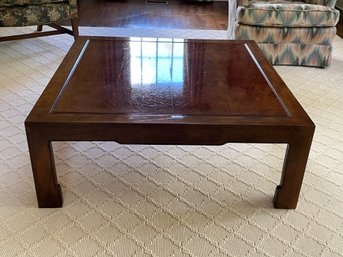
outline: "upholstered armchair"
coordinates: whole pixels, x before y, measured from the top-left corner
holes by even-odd
[[[26,34],[4,37],[0,37],[0,41],[3,41],[43,36],[65,33],[71,34],[76,38],[78,35],[78,21],[77,23],[78,11],[77,0],[0,0],[0,27],[28,26],[33,25],[37,25],[37,32]],[[71,20],[72,30],[70,30],[59,25],[55,24],[55,22],[65,21],[63,20]],[[45,24],[56,29],[50,31],[40,32]]]
[[[336,33],[336,25],[339,19],[339,11],[334,8],[337,0],[304,0],[300,1],[286,0],[259,1],[243,0],[231,0],[229,9],[231,26],[230,31],[235,39],[242,40],[255,40],[269,61],[274,65],[295,65],[321,67],[325,67],[330,65],[332,53],[332,43]]]

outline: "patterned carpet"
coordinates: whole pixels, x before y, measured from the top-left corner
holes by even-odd
[[[313,120],[317,127],[297,210],[276,210],[271,207],[275,186],[279,183],[285,145],[233,144],[213,147],[195,146],[164,146],[122,145],[112,142],[64,142],[54,143],[58,178],[64,194],[64,207],[60,209],[38,209],[36,199],[23,121],[72,44],[72,37],[65,35],[11,42],[0,43],[0,256],[104,256],[167,257],[196,256],[214,257],[227,256],[289,256],[293,257],[328,256],[343,256],[343,40],[336,37],[332,67],[325,69],[294,67],[275,67]],[[223,38],[223,32],[213,33],[190,31],[184,37]],[[154,36],[180,36],[175,30],[161,33],[157,31],[144,32],[134,31],[136,36]],[[82,34],[119,35],[124,32],[108,31],[83,27]],[[0,35],[5,34],[9,31],[1,29]]]

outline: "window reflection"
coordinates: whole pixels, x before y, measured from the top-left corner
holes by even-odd
[[[150,85],[162,86],[166,86],[171,84],[175,87],[183,85],[184,77],[183,69],[184,65],[184,39],[173,39],[151,38],[130,38],[130,51],[131,87],[138,87]]]

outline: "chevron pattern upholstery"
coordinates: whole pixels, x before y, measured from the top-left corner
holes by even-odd
[[[332,43],[337,31],[335,27],[339,19],[339,11],[334,8],[336,0],[304,0],[304,2],[282,0],[260,1],[239,0],[237,9],[235,12],[235,22],[233,30],[235,39],[248,40],[255,40],[270,62],[275,65],[298,65],[305,66],[326,67],[330,65],[332,53]]]

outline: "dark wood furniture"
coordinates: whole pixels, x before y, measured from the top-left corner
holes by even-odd
[[[232,142],[237,143],[280,143],[288,145],[284,163],[280,185],[275,189],[274,204],[275,208],[296,208],[305,169],[315,127],[311,120],[274,69],[266,60],[254,41],[216,41],[194,40],[162,41],[116,38],[79,37],[76,41],[25,121],[26,131],[39,207],[62,207],[62,191],[57,181],[51,141],[115,141],[122,144],[160,144],[219,145]]]
[[[0,42],[16,40],[20,40],[24,39],[40,37],[45,36],[55,35],[62,34],[66,33],[73,36],[75,40],[79,35],[78,24],[78,20],[76,19],[72,19],[71,22],[72,30],[69,29],[54,23],[48,24],[46,24],[46,25],[55,29],[56,30],[53,30],[43,31],[43,25],[37,25],[37,31],[35,32],[25,34],[6,36],[0,37]]]

